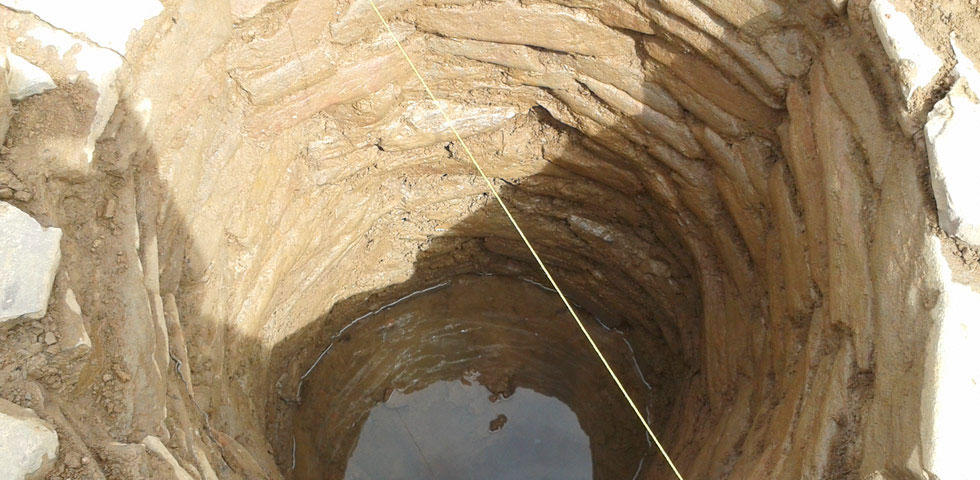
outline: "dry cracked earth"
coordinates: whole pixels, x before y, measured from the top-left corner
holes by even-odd
[[[594,479],[673,479],[506,218],[365,0],[0,0],[0,479],[341,479],[369,412],[379,402],[443,381],[475,378],[495,400],[527,388],[570,406],[590,441]],[[980,188],[980,8],[975,0],[378,0],[384,16],[622,378],[686,479],[972,479],[978,473],[980,346]]]

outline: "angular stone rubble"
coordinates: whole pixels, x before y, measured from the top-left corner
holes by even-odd
[[[60,259],[60,243],[62,232],[57,228],[44,228],[26,213],[5,202],[0,202],[0,325],[18,318],[39,319],[45,315],[51,290]]]

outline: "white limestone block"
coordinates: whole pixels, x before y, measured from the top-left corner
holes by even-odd
[[[980,190],[975,183],[980,176],[980,136],[977,129],[980,124],[980,75],[969,60],[958,54],[959,61],[954,72],[958,77],[946,97],[938,102],[929,114],[925,129],[932,185],[939,213],[940,225],[947,233],[980,248]]]
[[[90,0],[86,1],[70,0],[0,0],[0,4],[16,10],[31,12],[55,27],[77,34],[83,35],[95,43],[124,55],[126,51],[126,44],[132,31],[140,29],[146,21],[162,12],[163,7],[158,0]]]
[[[953,279],[951,267],[942,254],[941,239],[930,235],[925,259],[937,267],[940,294],[930,314],[934,322],[927,347],[927,360],[922,397],[923,450],[922,455],[923,467],[937,478],[945,480],[966,480],[975,479],[980,468],[980,459],[975,453],[980,437],[980,376],[980,318],[977,314],[980,309],[980,295],[968,285]]]
[[[898,65],[899,81],[908,102],[917,90],[932,83],[943,64],[942,60],[928,47],[917,33],[909,17],[896,9],[892,3],[887,0],[872,0],[869,6],[873,23],[879,38],[890,59]]]
[[[23,408],[0,398],[0,478],[11,480],[22,480],[26,478],[40,478],[49,470],[57,456],[58,444],[58,436],[48,424],[37,417],[32,410]]]
[[[79,40],[64,32],[44,26],[31,29],[27,35],[38,40],[45,47],[53,47],[67,64],[74,64],[76,71],[75,77],[83,73],[99,95],[95,107],[95,114],[83,150],[86,160],[90,163],[94,154],[95,144],[104,131],[109,120],[118,103],[119,94],[116,82],[118,72],[122,65],[122,57],[114,51]]]
[[[44,228],[26,213],[7,203],[0,201],[0,324],[22,317],[38,319],[45,315],[54,279],[60,260],[60,241],[62,233],[58,228]]]
[[[19,101],[31,96],[56,88],[55,84],[49,74],[24,58],[12,53],[8,49],[5,54],[7,63],[6,84],[10,99]]]

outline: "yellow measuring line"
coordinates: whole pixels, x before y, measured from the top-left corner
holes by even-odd
[[[613,379],[665,459],[678,479],[683,480],[682,476],[635,403],[591,336],[532,245],[499,195],[496,189],[481,167],[456,129],[448,115],[430,89],[422,76],[383,16],[373,0],[369,0],[370,4],[392,39],[408,63],[429,97],[435,104],[440,113],[478,172],[535,259],[583,333],[610,375]]]

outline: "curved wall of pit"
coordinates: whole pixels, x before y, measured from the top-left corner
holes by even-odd
[[[882,2],[768,1],[392,2],[380,2],[398,34],[562,285],[582,310],[627,338],[649,388],[642,401],[686,478],[917,478],[936,468],[929,388],[935,309],[944,297],[937,250],[961,244],[938,233],[921,125],[929,108],[946,91],[954,62],[949,45],[935,40],[952,27],[931,25],[926,40],[941,56],[934,76],[923,85],[891,50]],[[80,50],[53,48],[44,18],[2,8],[10,48],[48,71],[59,88],[18,102],[4,145],[4,169],[29,196],[14,204],[65,232],[55,299],[73,289],[92,348],[67,364],[56,352],[10,354],[32,373],[6,387],[8,394],[42,387],[48,402],[32,406],[56,425],[65,447],[56,471],[113,476],[152,474],[157,436],[180,468],[199,478],[290,477],[303,378],[345,325],[412,292],[473,274],[543,282],[537,268],[448,133],[366,2],[187,1],[170,1],[125,44],[125,58],[109,83],[81,70]],[[6,331],[12,343],[36,335],[37,325],[63,333],[62,306],[37,323]],[[667,478],[664,464],[652,456],[641,478]],[[379,384],[351,401],[377,401],[391,385]],[[589,413],[590,397],[576,411],[585,426],[601,417]],[[545,376],[524,379],[546,390],[558,387]],[[68,453],[97,461],[68,463]],[[917,12],[920,26],[933,14]]]

